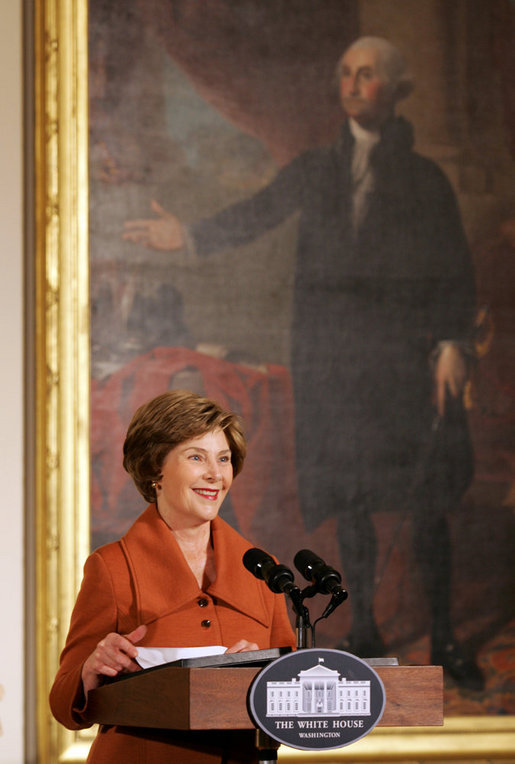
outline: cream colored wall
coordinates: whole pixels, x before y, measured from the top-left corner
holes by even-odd
[[[24,614],[23,545],[24,528],[23,449],[23,288],[22,179],[23,170],[22,85],[21,0],[0,0],[0,80],[1,84],[0,199],[0,307],[0,346],[2,354],[0,378],[1,413],[0,422],[0,470],[2,486],[2,499],[0,507],[0,763],[5,764],[19,764],[23,763],[24,663],[23,657],[24,641],[23,618]]]

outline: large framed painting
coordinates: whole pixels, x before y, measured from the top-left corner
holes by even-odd
[[[340,647],[365,657],[394,656],[402,663],[443,663],[445,670],[445,726],[441,729],[383,730],[334,755],[334,761],[406,758],[502,757],[515,748],[513,577],[513,418],[515,230],[512,181],[515,147],[513,72],[513,5],[509,0],[439,3],[432,0],[300,0],[272,3],[255,0],[40,0],[34,6],[36,199],[38,663],[40,761],[84,761],[92,732],[70,733],[52,721],[46,702],[88,552],[123,535],[146,506],[122,468],[122,444],[130,418],[140,404],[169,389],[187,389],[208,395],[241,415],[249,444],[246,464],[221,512],[230,525],[294,570],[296,551],[309,548],[337,571],[351,596],[316,629],[317,647]],[[328,604],[321,595],[310,604],[314,621]],[[374,66],[381,72],[382,91],[370,84]],[[283,762],[303,756],[284,749]]]

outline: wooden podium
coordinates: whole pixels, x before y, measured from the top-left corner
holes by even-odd
[[[90,691],[86,716],[90,723],[178,730],[251,729],[255,727],[247,712],[247,695],[249,687],[261,668],[251,667],[187,667],[165,666],[143,671]],[[374,668],[384,684],[387,705],[378,726],[437,726],[443,724],[443,672],[440,666],[383,666]]]

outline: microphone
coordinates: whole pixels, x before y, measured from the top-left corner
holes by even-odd
[[[339,572],[326,564],[323,560],[310,550],[305,549],[299,551],[295,556],[294,563],[299,572],[309,581],[316,586],[318,591],[323,594],[329,594],[336,595],[341,603],[347,596],[347,592],[341,586],[341,576]]]
[[[274,559],[264,551],[257,548],[251,548],[243,555],[243,563],[247,570],[257,578],[264,580],[270,589],[275,593],[291,593],[293,589],[297,589],[294,583],[294,575],[292,571],[284,565],[276,563]]]

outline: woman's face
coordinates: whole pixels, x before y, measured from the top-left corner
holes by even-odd
[[[231,452],[225,434],[220,428],[179,444],[169,452],[165,458],[162,469],[162,478],[158,481],[157,494],[157,503],[160,514],[173,530],[182,530],[201,526],[216,517],[233,480],[233,469],[231,461]]]

